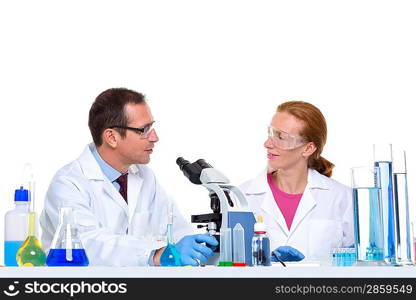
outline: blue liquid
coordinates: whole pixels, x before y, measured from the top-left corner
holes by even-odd
[[[160,259],[160,265],[163,266],[182,266],[179,252],[173,244],[169,243],[163,252]]]
[[[356,254],[355,252],[347,251],[340,251],[342,252],[337,252],[333,253],[333,265],[336,266],[351,266],[355,263],[356,259]]]
[[[388,161],[381,161],[379,162],[375,162],[375,166],[380,168],[380,172],[376,176],[375,180],[376,186],[381,188],[381,198],[383,212],[383,216],[384,232],[386,233],[386,237],[384,248],[385,257],[391,262],[395,261],[396,253],[394,219],[395,218],[394,213],[393,191],[392,168],[392,162]]]
[[[271,260],[270,241],[268,237],[261,234],[257,234],[255,233],[253,238],[252,245],[252,261],[254,266],[271,266]]]
[[[25,241],[5,241],[4,244],[4,262],[6,266],[18,266],[16,259],[16,255],[19,249],[23,243]]]
[[[382,206],[380,198],[380,188],[354,188],[353,191],[354,218],[355,238],[355,243],[357,251],[357,260],[362,261],[382,261],[384,258],[384,243],[382,210]]]
[[[66,253],[66,249],[51,249],[46,260],[46,264],[49,266],[87,266],[89,265],[89,261],[87,257],[86,253],[84,249],[72,249],[72,260],[67,260]]]

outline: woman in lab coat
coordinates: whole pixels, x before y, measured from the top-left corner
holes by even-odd
[[[261,215],[266,225],[272,251],[272,259],[278,258],[284,261],[298,261],[304,258],[315,261],[329,260],[331,248],[351,246],[354,242],[353,229],[352,196],[350,188],[330,178],[332,174],[333,164],[321,156],[327,137],[327,128],[325,119],[320,110],[311,104],[299,101],[291,101],[279,105],[268,129],[268,138],[263,145],[267,149],[268,168],[255,178],[245,183],[241,187],[247,198],[249,204],[256,216]]]

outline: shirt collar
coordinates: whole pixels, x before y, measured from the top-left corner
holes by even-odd
[[[112,167],[102,159],[97,150],[96,147],[90,147],[91,151],[93,155],[100,167],[102,171],[109,181],[112,182],[122,175],[122,174]]]
[[[246,192],[246,194],[260,194],[264,193],[270,189],[267,180],[267,169],[261,172],[251,183]],[[311,169],[308,169],[308,180],[306,188],[313,189],[317,189],[328,190],[329,188],[326,182],[327,178],[315,170]]]

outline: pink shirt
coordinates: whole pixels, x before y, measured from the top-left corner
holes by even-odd
[[[289,194],[282,191],[278,188],[273,179],[272,173],[268,173],[267,176],[268,183],[270,187],[276,203],[283,215],[285,219],[288,229],[290,230],[297,208],[303,194]]]

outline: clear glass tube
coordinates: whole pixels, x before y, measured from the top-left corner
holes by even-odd
[[[352,168],[352,179],[353,197],[354,219],[355,241],[357,265],[384,265],[384,242],[383,215],[382,204],[380,194],[380,189],[377,185],[374,179],[378,174],[380,168],[368,166],[370,167],[364,167]]]
[[[411,228],[411,222],[409,212],[407,177],[406,152],[404,151],[394,151],[393,170],[394,201],[395,223],[396,251],[396,263],[402,265],[413,265],[413,236]]]
[[[376,186],[380,188],[381,196],[381,201],[383,213],[383,228],[385,237],[384,242],[384,253],[386,262],[395,264],[396,258],[396,249],[395,226],[394,199],[393,191],[392,156],[392,144],[373,144],[374,166],[379,168],[379,171],[374,178]]]

